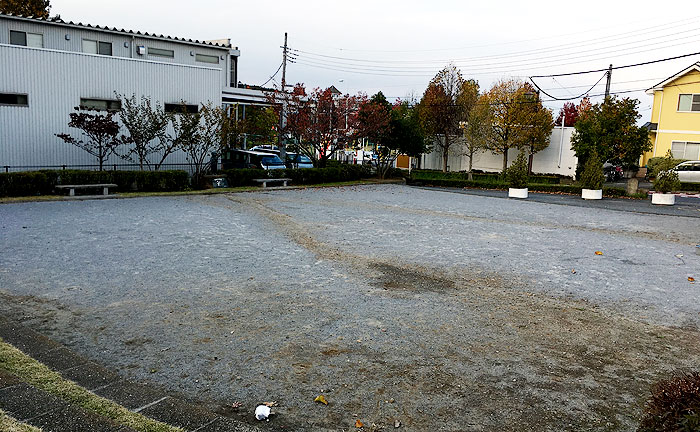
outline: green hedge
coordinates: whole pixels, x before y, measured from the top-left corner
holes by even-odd
[[[507,189],[508,185],[504,182],[496,182],[492,181],[488,182],[473,180],[475,181],[463,180],[440,179],[434,180],[419,180],[411,179],[409,184],[414,184],[419,183],[432,186],[466,188],[499,189]],[[582,187],[579,185],[548,184],[528,183],[528,188],[530,192],[539,192],[581,194]],[[610,197],[619,197],[626,196],[626,190],[622,188],[608,187],[603,187],[603,195]]]
[[[297,169],[271,170],[247,169],[232,169],[220,171],[221,173],[227,175],[229,186],[232,187],[256,185],[253,179],[268,178],[290,178],[293,185],[305,185],[359,180],[370,176],[371,174],[367,168],[360,165],[341,165],[333,167],[319,168]]]
[[[56,176],[51,174],[51,172],[35,171],[31,172],[0,173],[0,197],[7,197],[45,195],[51,194],[56,182]]]
[[[466,180],[469,175],[465,172],[445,172],[429,170],[413,170],[411,174],[411,178],[418,180]],[[560,184],[561,178],[554,175],[533,175],[529,176],[531,183],[542,184]],[[503,181],[500,173],[473,173],[472,178],[476,181],[480,181],[492,183],[499,183]]]
[[[187,189],[189,185],[189,176],[187,172],[179,170],[167,171],[99,171],[77,170],[45,170],[29,172],[0,173],[0,196],[23,196],[52,195],[55,185],[111,183],[117,184],[117,190],[121,192],[136,191],[146,192],[179,191]]]
[[[700,183],[681,183],[681,187],[680,189],[681,191],[700,192]]]

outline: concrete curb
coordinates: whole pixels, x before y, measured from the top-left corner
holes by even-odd
[[[258,428],[230,418],[222,416],[208,410],[204,405],[151,385],[136,383],[121,379],[119,375],[95,363],[42,335],[16,322],[0,317],[0,338],[69,379],[100,396],[107,398],[135,412],[139,412],[146,416],[189,431],[205,432],[211,431],[260,432]],[[0,408],[20,421],[52,431],[117,431],[130,432],[130,429],[85,411],[28,384],[11,374],[0,369]]]

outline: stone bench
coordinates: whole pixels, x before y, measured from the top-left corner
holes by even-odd
[[[252,180],[258,183],[261,183],[263,188],[267,188],[267,183],[273,183],[282,182],[283,186],[287,186],[287,182],[293,180],[289,178],[277,178],[275,179],[254,179]]]
[[[63,190],[68,189],[69,191],[69,196],[75,196],[75,189],[97,189],[102,188],[104,196],[109,194],[109,188],[115,188],[118,186],[115,184],[84,184],[82,185],[58,185],[54,187],[59,190]]]

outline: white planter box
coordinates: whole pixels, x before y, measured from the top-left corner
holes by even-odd
[[[528,189],[526,188],[509,188],[508,197],[511,198],[516,198],[523,199],[528,197]]]
[[[582,198],[588,200],[601,200],[602,198],[602,189],[595,190],[587,189],[582,189]]]
[[[675,203],[675,195],[668,193],[670,194],[658,193],[653,193],[652,196],[652,204],[661,205],[674,205]]]

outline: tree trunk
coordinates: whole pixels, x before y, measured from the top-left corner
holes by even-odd
[[[505,172],[507,168],[508,160],[508,153],[509,149],[507,146],[504,150],[503,154],[503,158],[502,173],[506,173]]]
[[[473,160],[473,156],[474,152],[471,152],[469,156],[469,161],[468,176],[468,180],[471,181],[473,180],[472,165]]]
[[[528,157],[528,175],[532,175],[532,168],[533,164],[534,154],[531,150],[530,153]]]
[[[447,134],[445,134],[445,140],[443,148],[443,172],[447,172],[448,165],[449,149],[449,139]]]

